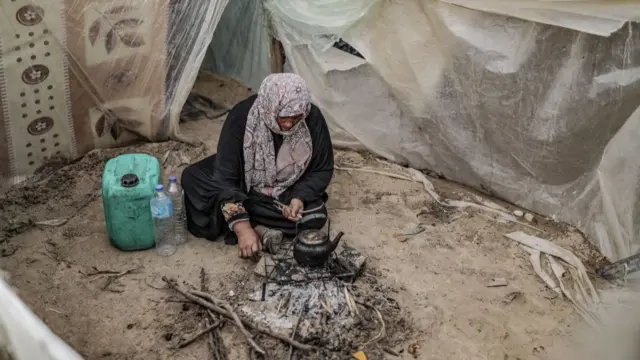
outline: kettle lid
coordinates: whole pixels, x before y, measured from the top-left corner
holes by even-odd
[[[303,231],[299,233],[297,237],[298,241],[307,245],[317,245],[325,243],[328,241],[327,236],[325,232],[321,230],[314,230],[308,229]]]

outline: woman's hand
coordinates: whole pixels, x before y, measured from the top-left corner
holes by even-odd
[[[304,205],[302,201],[298,199],[292,199],[288,206],[283,207],[283,216],[289,220],[295,222],[299,221],[301,219],[304,208]]]
[[[242,258],[253,258],[257,255],[260,250],[261,246],[260,237],[252,227],[248,221],[242,221],[244,222],[239,222],[234,225],[233,229],[238,239],[238,244],[239,256]]]

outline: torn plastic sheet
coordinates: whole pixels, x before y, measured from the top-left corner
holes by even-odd
[[[341,35],[352,27],[378,5],[383,0],[268,0],[263,4],[267,10],[279,19],[281,28],[289,32],[290,36],[300,35],[295,42],[308,44],[313,43],[319,51],[324,51],[338,41]]]
[[[562,27],[600,36],[608,36],[618,30],[628,21],[640,21],[640,1],[589,1],[585,0],[567,1],[519,0],[441,0],[444,2],[465,7],[471,9],[509,16],[531,21]]]
[[[55,360],[82,360],[82,357],[61,340],[20,300],[5,281],[0,278],[0,356],[3,350],[8,351],[10,355],[9,359],[20,360],[44,359]]]
[[[284,45],[289,66],[309,83],[314,101],[323,111],[338,144],[360,143],[373,152],[392,161],[419,169],[428,169],[449,179],[478,188],[549,218],[569,223],[586,233],[607,258],[614,260],[631,255],[640,246],[640,187],[640,165],[635,160],[640,129],[640,72],[640,24],[628,22],[608,38],[568,29],[470,9],[441,2],[411,0],[400,3],[383,1],[342,34],[342,38],[364,56],[365,60],[333,48],[320,52],[312,43],[301,43],[299,39],[310,39],[313,33],[291,33],[292,26],[273,14],[277,35]],[[617,2],[608,13],[621,14]]]
[[[227,5],[215,30],[205,58],[201,68],[213,72],[233,78],[247,85],[257,91],[263,79],[271,73],[270,44],[270,37],[268,31],[268,22],[260,2],[252,0],[234,0]]]

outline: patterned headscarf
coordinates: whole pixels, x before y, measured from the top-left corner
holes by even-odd
[[[267,195],[276,198],[299,179],[306,169],[310,161],[312,153],[312,143],[311,136],[305,120],[310,111],[311,105],[310,92],[305,82],[300,76],[290,73],[268,75],[262,83],[255,101],[249,112],[244,138],[245,179],[248,192],[252,188]],[[280,117],[289,117],[302,115],[302,119],[288,131],[281,130],[276,120]],[[284,140],[276,158],[273,139],[271,132],[282,135]]]

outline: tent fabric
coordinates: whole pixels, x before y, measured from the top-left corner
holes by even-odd
[[[195,0],[186,2],[170,0],[153,1],[127,0],[98,1],[82,0],[11,0],[0,3],[0,164],[0,183],[16,183],[37,171],[41,166],[58,158],[74,158],[94,149],[121,145],[141,137],[154,141],[163,140],[177,134],[180,111],[190,91],[211,38],[228,0]]]
[[[0,273],[0,357],[4,359],[26,360],[37,359],[64,360],[82,360],[81,356],[59,338],[23,303],[4,280]]]
[[[526,20],[562,27],[600,36],[609,36],[619,29],[628,21],[640,21],[640,7],[637,1],[594,1],[586,0],[564,1],[526,0],[441,0],[444,2],[462,6],[476,10],[510,16]]]
[[[314,8],[315,15],[303,18],[300,11],[282,15],[286,0],[268,0],[265,6],[270,10],[286,52],[288,65],[309,83],[314,99],[337,132],[338,141],[357,141],[381,156],[416,168],[432,170],[450,179],[479,188],[528,209],[575,226],[584,231],[609,259],[616,260],[636,252],[639,247],[640,210],[638,206],[640,167],[634,160],[640,123],[640,26],[623,18],[627,5],[612,5],[603,15],[624,22],[607,28],[596,22],[590,31],[567,20],[556,26],[471,9],[442,2],[419,0],[379,3],[360,17],[354,16],[350,27],[335,20],[324,23],[320,8]],[[364,56],[364,60],[334,48],[325,48],[320,32],[340,36]],[[541,18],[557,2],[529,1],[547,6],[535,16]],[[497,1],[474,1],[486,8]],[[610,31],[609,37],[593,35]]]
[[[216,28],[201,68],[208,71],[226,75],[244,84],[257,91],[263,79],[271,73],[270,39],[268,21],[261,2],[253,0],[234,0],[227,5]]]

